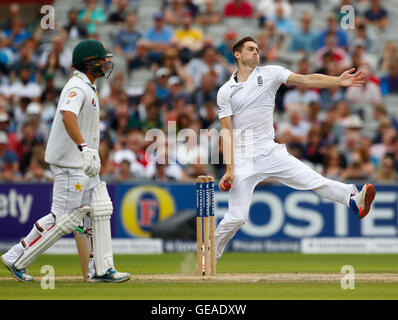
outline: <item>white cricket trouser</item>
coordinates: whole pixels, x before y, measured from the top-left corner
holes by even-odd
[[[56,166],[50,165],[54,180],[51,213],[46,215],[37,221],[29,234],[20,242],[12,247],[8,252],[3,255],[6,261],[12,264],[19,258],[22,253],[25,246],[33,245],[40,236],[40,232],[47,230],[54,226],[57,220],[61,220],[65,215],[69,215],[76,209],[83,206],[90,206],[92,191],[94,187],[100,183],[99,175],[91,179],[84,173],[82,169],[68,168],[63,168]],[[91,226],[91,218],[85,215],[83,224]]]
[[[276,180],[283,184],[298,190],[312,190],[324,198],[349,206],[350,195],[359,192],[354,184],[346,184],[336,181],[328,179],[324,177],[287,152],[285,145],[275,143],[272,149],[267,155],[263,155],[254,159],[254,164],[256,168],[262,166],[261,172],[250,174],[235,174],[234,179],[234,187],[229,191],[228,210],[224,217],[217,227],[215,235],[216,259],[220,258],[225,248],[228,243],[243,224],[247,221],[253,192],[256,185],[260,182],[266,179]]]

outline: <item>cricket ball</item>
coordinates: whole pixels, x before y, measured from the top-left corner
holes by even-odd
[[[230,190],[231,186],[231,184],[229,180],[225,180],[223,184],[223,186],[226,190]]]

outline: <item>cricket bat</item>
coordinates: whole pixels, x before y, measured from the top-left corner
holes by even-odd
[[[74,231],[74,235],[78,252],[80,262],[82,270],[83,277],[83,281],[87,283],[88,275],[88,268],[90,257],[90,255],[88,245],[86,240],[85,235],[84,235],[77,231]]]

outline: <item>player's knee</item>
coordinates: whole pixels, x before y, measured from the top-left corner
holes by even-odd
[[[227,215],[223,218],[230,224],[235,225],[240,227],[241,226],[245,224],[247,220],[247,217],[237,216],[229,215]]]
[[[36,221],[36,222],[34,225],[35,228],[41,233],[44,231],[49,229],[55,225],[56,221],[55,215],[52,213],[50,213]]]

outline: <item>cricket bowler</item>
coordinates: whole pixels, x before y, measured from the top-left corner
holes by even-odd
[[[225,191],[229,190],[223,183],[228,180],[232,186],[229,192],[228,211],[218,226],[215,234],[216,254],[216,260],[220,258],[228,242],[248,219],[250,204],[255,186],[261,181],[268,179],[276,180],[283,184],[298,190],[312,190],[322,197],[346,205],[361,219],[368,214],[376,192],[373,184],[365,184],[359,194],[355,185],[342,183],[325,178],[287,152],[285,145],[274,142],[273,116],[275,95],[281,84],[304,86],[308,88],[327,88],[339,86],[361,86],[364,82],[364,77],[360,71],[353,73],[354,69],[347,70],[338,77],[316,74],[302,75],[294,73],[280,66],[271,65],[259,67],[259,51],[256,41],[250,37],[243,37],[232,48],[238,69],[224,85],[219,89],[217,97],[217,110],[221,124],[224,149],[224,160],[226,164],[226,172],[221,179],[219,185],[220,190]]]
[[[113,207],[105,183],[100,181],[99,174],[101,165],[98,150],[100,139],[100,114],[97,89],[95,84],[95,80],[102,77],[108,78],[112,72],[114,64],[112,54],[108,53],[101,42],[92,39],[82,41],[74,47],[72,59],[72,65],[75,69],[74,74],[62,90],[46,148],[45,161],[50,164],[54,179],[51,213],[47,214],[35,223],[30,233],[1,257],[1,260],[17,280],[24,282],[32,281],[33,277],[27,273],[26,268],[33,263],[36,258],[63,236],[73,232],[77,227],[82,225],[87,234],[87,240],[90,251],[90,260],[88,270],[88,282],[124,282],[130,278],[130,274],[117,272],[114,267],[111,239],[110,219],[113,211]]]

